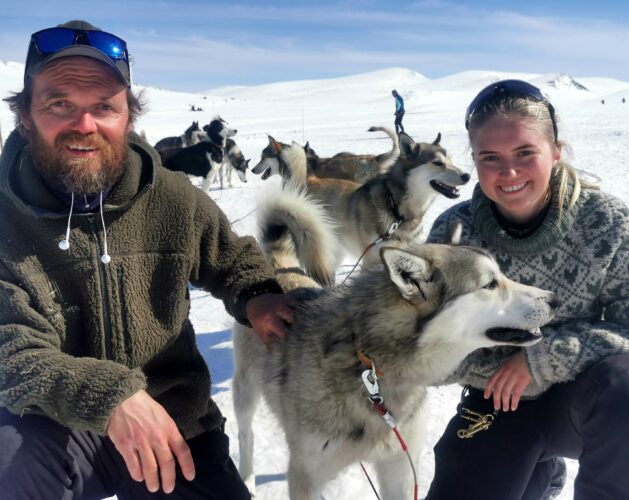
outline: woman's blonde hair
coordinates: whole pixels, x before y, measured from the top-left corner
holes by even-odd
[[[471,115],[469,119],[468,129],[470,141],[476,132],[493,117],[509,118],[515,116],[530,119],[538,128],[553,147],[563,152],[569,152],[570,148],[566,143],[555,138],[555,127],[548,106],[546,102],[516,95],[502,95],[498,98],[491,100],[478,106]],[[553,167],[552,176],[556,181],[558,188],[558,204],[561,218],[570,180],[572,181],[573,188],[567,208],[573,207],[580,195],[582,187],[594,188],[595,186],[580,179],[576,169],[565,161],[560,159]]]

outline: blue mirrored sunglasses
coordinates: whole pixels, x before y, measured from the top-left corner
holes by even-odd
[[[523,97],[543,102],[548,108],[553,126],[554,135],[556,141],[558,138],[558,132],[554,107],[549,101],[546,95],[540,89],[529,83],[521,80],[502,80],[489,85],[479,92],[468,107],[465,116],[465,126],[469,131],[469,126],[470,120],[474,112],[481,106],[491,101],[498,100],[502,97]]]
[[[116,62],[122,60],[128,61],[126,42],[113,34],[101,31],[86,31],[67,28],[56,27],[47,29],[37,32],[32,35],[32,42],[41,55],[48,55],[73,45],[85,45],[93,47],[101,51]]]
[[[49,56],[59,51],[75,45],[82,45],[91,47],[101,52],[112,61],[128,84],[130,83],[130,74],[128,54],[126,42],[113,34],[101,31],[91,30],[81,30],[59,27],[55,27],[42,30],[32,34],[27,59],[27,74],[31,67],[37,66]]]

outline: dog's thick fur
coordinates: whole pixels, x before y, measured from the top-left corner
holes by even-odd
[[[392,413],[416,463],[419,452],[421,434],[420,417],[427,386],[441,383],[474,349],[499,345],[529,345],[539,340],[539,328],[554,316],[554,294],[508,280],[484,250],[446,245],[414,245],[406,249],[388,247],[381,250],[382,265],[363,270],[347,287],[317,289],[317,282],[328,282],[335,263],[325,240],[333,236],[319,208],[303,208],[309,204],[284,191],[258,209],[262,246],[283,287],[300,299],[286,338],[269,353],[255,333],[239,324],[234,327],[234,405],[239,428],[240,472],[250,490],[254,490],[252,418],[262,393],[284,429],[290,453],[288,476],[290,500],[317,500],[325,484],[347,466],[361,460],[375,463],[382,498],[389,500],[412,498],[412,478],[407,460],[393,432],[373,408],[361,377],[366,369],[356,354],[362,351],[383,373],[378,380],[385,405]]]
[[[369,132],[381,131],[385,133],[391,138],[392,146],[391,150],[380,155],[356,154],[345,152],[339,153],[329,158],[320,158],[307,142],[304,148],[306,153],[308,173],[320,178],[334,178],[350,180],[361,184],[387,171],[394,164],[400,153],[398,137],[394,132],[385,127],[373,127],[368,128]]]
[[[264,161],[267,168],[277,168],[284,182],[293,182],[306,186],[309,195],[323,204],[338,228],[339,240],[349,254],[357,259],[370,244],[388,233],[394,222],[399,221],[399,226],[390,236],[391,240],[406,243],[416,241],[422,231],[421,223],[424,215],[438,194],[454,199],[460,196],[457,187],[468,182],[471,176],[453,165],[445,150],[440,144],[441,134],[431,143],[417,143],[403,132],[400,136],[400,155],[386,173],[381,174],[362,185],[348,180],[308,176],[305,151],[296,142],[289,146],[276,141],[271,137]],[[371,251],[367,256],[367,262],[373,261],[377,256]]]
[[[163,163],[181,149],[195,144],[202,140],[205,134],[203,132],[199,127],[198,121],[193,121],[192,123],[181,136],[173,136],[164,138],[157,142],[154,147],[159,153]]]

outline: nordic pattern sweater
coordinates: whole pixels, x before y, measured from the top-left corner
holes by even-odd
[[[101,264],[104,235],[99,213],[72,215],[69,251],[60,251],[58,244],[65,236],[69,208],[53,196],[34,169],[25,141],[16,131],[9,138],[0,158],[0,397],[0,405],[17,414],[33,412],[45,415],[70,428],[105,434],[109,417],[116,406],[140,389],[144,389],[164,407],[187,437],[194,433],[219,426],[223,418],[210,396],[210,373],[196,346],[194,332],[188,317],[190,307],[189,282],[223,300],[227,311],[245,323],[244,299],[264,289],[282,292],[253,238],[234,235],[224,215],[206,194],[193,186],[185,175],[162,169],[157,153],[136,135],[131,133],[125,172],[104,202],[104,215],[111,263]]]
[[[435,221],[428,240],[434,242],[445,242],[448,227],[458,219],[463,223],[462,243],[487,249],[494,255],[505,275],[518,282],[557,292],[561,305],[552,323],[542,328],[543,339],[535,345],[525,348],[526,358],[533,381],[524,392],[525,397],[536,397],[556,383],[569,381],[593,364],[605,357],[616,353],[629,352],[629,211],[620,200],[597,190],[584,188],[575,206],[568,208],[566,200],[563,215],[559,220],[557,187],[552,176],[552,203],[541,226],[530,236],[520,239],[514,238],[501,228],[493,214],[490,201],[477,184],[471,200],[458,204],[445,212]],[[477,350],[469,356],[449,379],[481,389],[504,361],[519,349],[511,346]],[[567,200],[573,191],[571,182]]]

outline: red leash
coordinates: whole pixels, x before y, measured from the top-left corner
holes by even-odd
[[[371,368],[362,372],[362,380],[369,393],[369,398],[372,403],[374,409],[385,421],[394,432],[402,448],[406,455],[413,473],[414,481],[414,500],[418,500],[418,479],[417,474],[406,444],[401,435],[398,429],[394,418],[384,404],[384,400],[379,392],[378,377],[379,373],[382,377],[382,372],[376,368],[375,364],[368,358],[369,363],[365,363]],[[377,493],[373,484],[362,463],[360,463],[378,499],[380,498]]]

